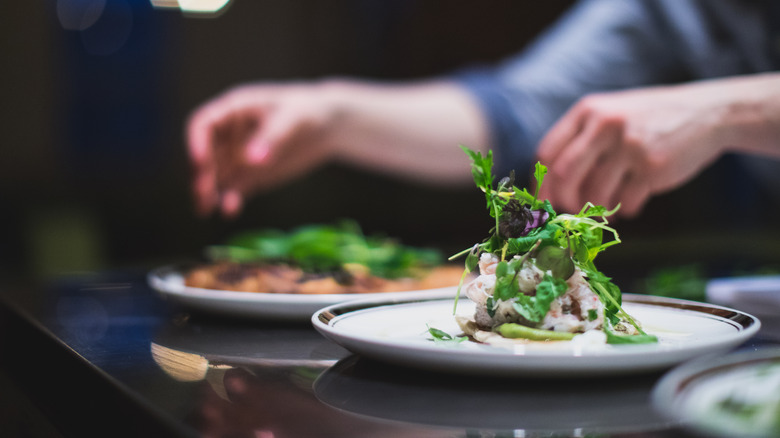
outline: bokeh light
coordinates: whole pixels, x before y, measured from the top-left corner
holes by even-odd
[[[84,30],[92,26],[98,20],[106,6],[106,0],[58,0],[56,4],[56,10],[58,19],[62,27],[67,30]]]
[[[86,52],[92,55],[109,55],[114,53],[122,47],[128,39],[133,29],[133,12],[126,0],[57,0],[56,7],[57,17],[61,26],[67,30],[79,32],[82,44]]]
[[[187,16],[212,18],[222,14],[227,8],[231,0],[150,0],[151,4],[156,8],[178,8]]]
[[[107,4],[99,18],[93,25],[88,28],[81,31],[82,44],[87,52],[94,55],[109,55],[120,49],[128,39],[133,29],[133,11],[129,4],[124,0],[111,0]]]

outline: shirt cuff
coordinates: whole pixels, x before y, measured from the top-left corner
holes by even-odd
[[[476,98],[488,124],[491,143],[488,147],[493,150],[494,158],[494,167],[493,172],[499,179],[509,175],[510,171],[514,170],[519,182],[532,175],[532,162],[535,156],[535,145],[531,144],[525,129],[515,112],[506,92],[501,87],[497,78],[487,69],[476,68],[459,71],[452,75],[452,79],[461,85]]]

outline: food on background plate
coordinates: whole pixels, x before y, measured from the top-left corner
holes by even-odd
[[[756,355],[752,358],[743,352],[744,362],[728,363],[716,368],[710,368],[688,379],[689,383],[682,386],[674,406],[678,415],[691,425],[708,435],[719,436],[775,437],[780,436],[780,356],[762,358]]]
[[[211,262],[195,267],[186,274],[185,281],[186,286],[210,289],[249,292],[300,294],[350,294],[423,290],[457,285],[463,274],[462,268],[446,264],[440,253],[435,250],[405,246],[390,238],[364,235],[358,225],[350,221],[335,225],[308,225],[286,232],[271,229],[240,234],[231,239],[224,245],[207,247],[207,255]]]
[[[620,289],[595,267],[594,260],[601,251],[620,242],[618,233],[608,225],[607,217],[617,211],[587,203],[578,214],[557,214],[548,200],[540,200],[537,196],[547,170],[544,165],[537,163],[534,174],[536,185],[535,193],[514,186],[513,175],[499,181],[494,189],[492,150],[485,155],[463,148],[471,160],[474,182],[486,194],[488,212],[495,220],[495,226],[486,240],[452,257],[466,256],[466,274],[478,269],[479,275],[464,286],[465,295],[477,305],[473,318],[457,317],[460,328],[474,340],[487,343],[505,343],[509,338],[518,342],[571,340],[580,335],[594,343],[657,343],[657,338],[644,332],[639,323],[622,309],[622,297]],[[434,338],[442,335],[435,330],[430,330]],[[605,242],[603,238],[606,233],[613,238]]]

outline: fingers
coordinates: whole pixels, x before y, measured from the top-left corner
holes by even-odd
[[[650,197],[651,191],[645,176],[638,172],[628,174],[624,181],[619,197],[621,204],[621,208],[618,213],[622,216],[630,218],[638,215]]]
[[[216,188],[216,172],[212,166],[195,169],[195,174],[193,178],[193,194],[197,213],[202,216],[208,215],[216,208],[219,201],[219,195]]]
[[[610,149],[609,151],[601,155],[597,160],[594,166],[584,180],[581,195],[585,202],[592,202],[593,204],[605,206],[610,209],[615,207],[619,201],[619,194],[625,179],[630,172],[631,161],[622,150],[618,150]]]
[[[195,164],[201,164],[207,162],[212,156],[214,135],[216,130],[237,115],[245,111],[248,103],[245,99],[236,97],[237,92],[231,91],[218,97],[204,105],[194,112],[187,125],[188,149],[191,158]]]
[[[221,195],[220,206],[221,210],[224,216],[228,218],[234,218],[238,216],[243,207],[243,196],[238,190],[227,190]]]
[[[539,193],[540,198],[548,199],[560,208],[563,201],[560,194],[568,185],[566,170],[561,168],[559,161],[560,156],[576,139],[582,135],[586,125],[589,113],[585,105],[578,103],[567,112],[548,132],[540,143],[538,150],[538,160],[547,166],[549,171],[545,181]]]
[[[581,132],[585,118],[585,113],[579,110],[579,107],[574,107],[557,122],[547,133],[540,143],[537,154],[540,162],[546,165],[554,162],[565,147]]]
[[[304,130],[301,113],[296,106],[285,106],[277,108],[272,112],[266,114],[259,129],[256,130],[254,136],[249,140],[246,152],[246,157],[249,162],[254,164],[269,163],[278,154],[278,150],[291,142],[295,133]]]
[[[256,137],[264,106],[262,96],[244,88],[225,93],[204,105],[193,114],[187,124],[187,148],[194,172],[192,185],[197,213],[205,216],[219,208],[226,216],[233,217],[239,213],[244,202],[241,194],[231,189],[231,179],[238,169],[244,165],[246,161],[256,164],[262,163],[267,157],[269,148],[261,143],[253,143],[248,140]]]
[[[572,139],[559,153],[558,157],[550,163],[551,183],[549,189],[550,200],[562,210],[573,212],[578,210],[587,202],[591,200],[586,197],[593,194],[588,190],[591,185],[590,176],[609,170],[603,168],[599,162],[601,157],[617,153],[622,135],[622,125],[619,120],[607,118],[593,118],[587,121],[581,133]]]
[[[232,154],[217,164],[222,175],[217,184],[220,212],[227,218],[235,218],[240,214],[247,196],[254,191],[265,186],[272,186],[276,180],[283,178],[284,162],[280,163],[274,159],[274,150],[283,148],[288,142],[297,120],[283,111],[263,116],[259,114],[253,120],[265,118],[261,123],[254,123],[247,132],[230,141],[231,146],[224,147],[225,150],[235,149]],[[235,151],[236,147],[240,150]]]
[[[187,149],[194,172],[192,188],[197,212],[203,216],[208,215],[218,205],[218,199],[216,169],[212,161],[213,154],[212,144],[214,125],[217,120],[217,114],[210,105],[195,112],[191,117],[187,125]]]
[[[193,168],[193,193],[198,214],[205,216],[212,212],[217,206],[219,202],[219,196],[217,188],[217,178],[214,157],[213,144],[215,136],[216,126],[221,122],[224,115],[214,102],[201,108],[192,115],[187,125],[187,149]]]
[[[293,86],[282,88],[277,87],[251,86],[235,89],[205,105],[194,113],[187,127],[188,149],[194,169],[193,190],[199,212],[204,215],[218,209],[225,217],[234,217],[239,214],[250,195],[279,185],[323,162],[332,151],[324,133],[330,126],[331,106],[320,102],[308,87]]]
[[[257,165],[265,163],[270,158],[271,144],[267,140],[260,138],[254,138],[247,144],[246,153],[246,159],[249,164]]]

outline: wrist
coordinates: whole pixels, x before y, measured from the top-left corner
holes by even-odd
[[[354,136],[349,136],[350,131],[354,132],[354,121],[359,113],[359,104],[360,100],[353,97],[356,92],[356,84],[345,79],[337,78],[329,78],[313,85],[313,93],[319,96],[319,104],[326,116],[321,132],[320,141],[330,157],[338,159],[349,149],[349,142],[354,140]]]
[[[780,148],[776,145],[780,144],[780,92],[774,90],[780,90],[780,74],[766,74],[732,80],[732,86],[726,94],[727,100],[721,121],[722,141],[723,152],[767,154],[780,157]]]

